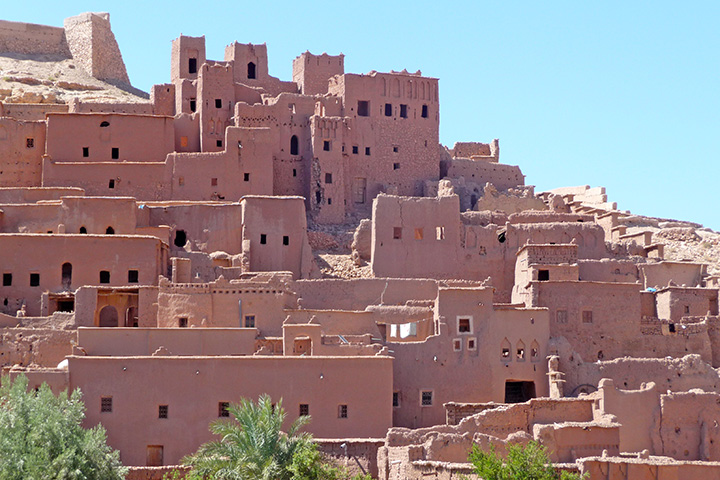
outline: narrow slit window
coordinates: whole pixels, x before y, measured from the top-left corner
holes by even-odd
[[[83,147],[82,150],[82,156],[85,158],[89,157],[89,147]]]
[[[266,234],[261,234],[260,237],[260,244],[266,244],[267,242],[267,238]]]
[[[218,407],[218,417],[229,417],[230,413],[228,409],[229,407],[229,402],[219,402]]]
[[[428,106],[423,104],[421,114],[422,118],[428,118]]]
[[[282,241],[284,246],[288,246],[289,244],[289,236],[285,235],[287,236],[283,236],[283,240]]]
[[[244,172],[243,177],[244,182],[249,182],[250,180],[250,173],[245,173]]]
[[[400,107],[400,117],[403,118],[408,118],[408,106],[405,104],[401,104]]]

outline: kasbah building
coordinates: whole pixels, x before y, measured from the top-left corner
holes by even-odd
[[[384,480],[446,478],[472,473],[466,457],[472,442],[503,452],[507,444],[538,440],[550,450],[552,461],[596,479],[720,479],[720,319],[718,315],[719,270],[706,264],[666,257],[667,240],[701,233],[700,225],[630,215],[608,200],[603,187],[581,186],[536,193],[517,166],[500,163],[499,140],[439,145],[439,80],[410,72],[345,73],[343,55],[301,53],[294,61],[291,82],[269,76],[267,46],[233,43],[226,47],[222,61],[206,58],[205,38],[181,36],[172,41],[171,82],[153,86],[148,98],[131,87],[107,14],[88,13],[66,19],[62,28],[0,21],[0,51],[10,58],[52,57],[76,77],[41,81],[20,73],[5,77],[0,92],[0,356],[4,375],[27,374],[33,387],[47,381],[54,390],[81,388],[87,408],[86,426],[102,423],[124,464],[135,466],[128,478],[154,479],[210,438],[208,422],[227,415],[228,403],[265,394],[283,401],[291,419],[306,413],[322,450],[350,468]]]

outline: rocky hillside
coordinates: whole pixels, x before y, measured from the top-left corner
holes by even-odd
[[[148,102],[148,94],[127,85],[115,85],[90,76],[83,69],[78,67],[73,59],[49,55],[26,55],[10,53],[0,53],[0,102],[9,103],[68,103],[73,97],[88,101],[104,102],[111,101],[125,103]]]

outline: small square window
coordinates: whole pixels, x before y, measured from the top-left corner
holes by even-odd
[[[283,236],[282,242],[284,246],[288,246],[289,244],[289,236],[285,235],[287,236]]]
[[[421,114],[422,118],[428,118],[428,107],[427,105],[423,105],[422,108],[422,112]]]
[[[111,158],[114,159],[119,159],[119,148],[117,147],[112,147],[111,152]]]
[[[327,199],[327,203],[328,205],[332,205],[332,198],[328,197]]]
[[[105,397],[101,397],[101,403],[100,412],[103,413],[108,413],[112,412],[113,403],[112,402],[112,398],[111,396],[107,396]]]
[[[330,173],[326,173],[325,176],[325,183],[328,184],[332,184],[332,174]]]
[[[401,239],[402,237],[402,227],[393,227],[393,239]]]
[[[3,273],[3,286],[11,286],[12,284],[12,273]]]
[[[467,342],[467,348],[469,351],[473,351],[476,350],[476,342],[475,338],[469,338]]]
[[[309,404],[299,404],[299,415],[302,416],[308,416],[309,414]]]
[[[445,238],[445,230],[443,226],[439,226],[437,227],[436,228],[436,240],[444,240]]]
[[[85,158],[89,157],[89,147],[83,147],[82,150],[82,156]]]
[[[385,116],[390,117],[392,116],[392,112],[393,108],[392,109],[392,104],[388,103],[386,103],[384,107],[384,112]]]
[[[218,179],[216,178],[211,178],[211,186],[217,186],[218,184]]]
[[[192,98],[194,99],[190,99],[189,104],[191,113],[192,112],[196,112],[197,106],[197,104],[196,99]]]
[[[371,151],[370,147],[365,147],[365,154],[366,156],[370,156],[371,155]]]
[[[260,244],[266,244],[267,242],[267,238],[266,234],[261,234],[260,237]]]
[[[245,315],[245,328],[255,328],[255,315]]]
[[[244,173],[243,175],[243,179],[245,182],[249,182],[250,180],[250,173]]]
[[[393,164],[393,170],[399,170],[400,168],[400,163],[396,162],[394,163]]]
[[[398,391],[394,391],[393,393],[392,402],[392,406],[396,408],[400,407],[400,392]]]
[[[471,328],[471,319],[468,317],[460,317],[462,318],[458,318],[458,333],[471,333],[472,329]]]
[[[582,323],[590,324],[593,323],[593,318],[592,311],[589,311],[585,310],[587,311],[582,311]]]
[[[220,99],[215,99],[215,107],[219,109],[222,108],[222,100]]]
[[[400,107],[400,117],[403,118],[408,118],[408,106],[405,104],[401,104]]]
[[[424,233],[423,228],[415,228],[414,231],[414,235],[416,240],[422,240],[424,235]]]
[[[421,391],[421,406],[432,406],[433,404],[433,391]]]
[[[297,176],[297,171],[294,167],[292,171],[292,176],[295,177]]]
[[[360,100],[358,101],[357,110],[357,115],[365,117],[369,116],[369,101],[364,101]]]
[[[550,278],[550,274],[549,270],[543,269],[538,271],[538,281],[548,281]]]
[[[99,283],[102,284],[109,284],[110,282],[110,272],[108,271],[100,271],[99,276]]]
[[[26,147],[29,148],[34,148],[34,138],[27,138],[26,141]]]
[[[462,340],[460,339],[454,339],[453,342],[453,350],[457,352],[462,350]]]
[[[140,271],[131,269],[132,270],[128,270],[128,283],[138,283],[139,281],[139,272]]]
[[[221,147],[223,146],[223,141],[221,140],[216,140],[216,146],[220,148]]]
[[[344,419],[348,418],[348,406],[344,404],[342,404],[338,406],[338,418],[342,418]]]
[[[178,318],[178,327],[181,328],[187,328],[188,326],[188,318],[186,317],[182,317]]]
[[[393,146],[392,149],[394,153],[398,153],[399,151],[399,146]]]
[[[352,148],[352,153],[354,154],[358,154],[359,152],[359,147],[357,145],[353,145]]]
[[[567,310],[557,310],[556,315],[556,323],[561,324],[566,324],[568,323],[568,319]]]
[[[108,183],[108,188],[110,189],[114,189],[115,187],[115,179],[110,179]]]
[[[30,286],[33,287],[38,287],[40,284],[40,274],[38,273],[31,273],[30,276]]]
[[[168,417],[168,405],[159,405],[158,410],[158,418],[161,419],[167,419]]]
[[[328,140],[324,140],[323,143],[323,150],[326,151],[330,151],[331,149],[331,142]]]
[[[228,409],[229,407],[229,402],[219,402],[218,407],[218,417],[230,417],[230,414]]]

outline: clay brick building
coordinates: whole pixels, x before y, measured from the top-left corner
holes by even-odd
[[[645,471],[634,478],[655,478],[671,470],[683,478],[709,478],[720,473],[716,411],[720,396],[719,278],[715,265],[671,256],[672,236],[715,235],[687,222],[663,222],[620,212],[601,187],[575,187],[535,193],[518,166],[501,164],[499,142],[457,142],[451,149],[439,144],[440,80],[408,71],[346,73],[344,55],[301,53],[293,62],[290,82],[269,76],[267,46],[232,42],[221,60],[208,60],[204,37],[181,36],[172,41],[170,82],[155,85],[147,97],[128,100],[76,96],[66,101],[0,102],[0,360],[5,375],[27,374],[34,386],[46,381],[56,390],[81,387],[87,408],[87,426],[103,423],[124,464],[142,466],[172,465],[210,438],[207,423],[227,415],[226,404],[265,393],[283,401],[291,419],[311,413],[310,430],[332,456],[383,479],[442,478],[469,471],[465,462],[472,442],[504,452],[507,444],[538,440],[549,448],[553,460],[605,480],[609,471]],[[92,80],[130,84],[107,14],[85,14],[66,20],[64,29],[0,21],[0,52],[72,59]]]

